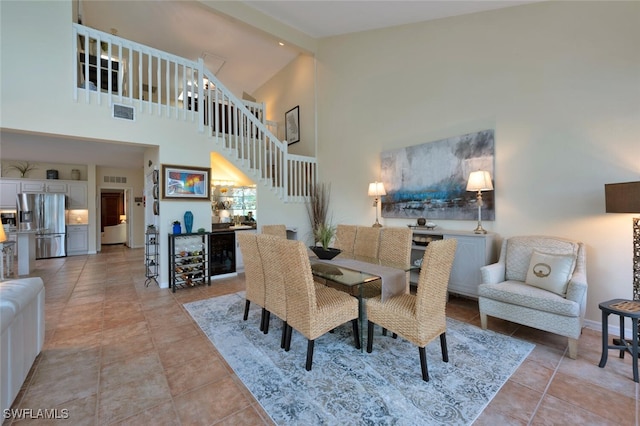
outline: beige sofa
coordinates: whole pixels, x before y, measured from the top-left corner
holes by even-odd
[[[42,279],[38,277],[31,277],[0,282],[0,402],[2,413],[6,409],[10,408],[22,386],[37,356],[43,348],[45,332],[45,291]]]
[[[104,231],[101,236],[101,244],[124,244],[126,241],[126,223],[110,226],[104,226]]]

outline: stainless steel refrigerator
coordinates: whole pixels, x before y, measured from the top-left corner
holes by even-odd
[[[66,251],[65,194],[35,193],[22,193],[17,195],[18,230],[27,230],[36,231],[36,259],[42,259],[66,256]]]

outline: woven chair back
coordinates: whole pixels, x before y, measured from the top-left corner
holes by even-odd
[[[286,227],[284,224],[277,224],[275,225],[263,225],[262,228],[262,234],[275,236],[286,239],[287,238]]]
[[[245,232],[239,232],[237,235],[239,245],[244,261],[246,289],[246,299],[263,307],[265,306],[265,281],[262,261],[258,247],[257,238],[256,234]]]
[[[285,321],[287,320],[287,308],[284,279],[283,275],[285,268],[282,266],[277,243],[286,240],[272,235],[257,234],[257,243],[263,267],[265,284],[265,309]]]
[[[407,227],[384,227],[381,232],[378,257],[382,264],[404,266],[408,266],[411,262],[412,230]]]
[[[340,257],[349,258],[354,258],[354,249],[357,229],[357,225],[352,225],[338,224],[336,228],[336,236],[334,244],[334,247],[341,250]]]
[[[373,227],[357,226],[354,249],[354,257],[357,259],[377,263],[379,245],[380,227]]]
[[[416,311],[419,334],[427,332],[427,328],[446,328],[446,319],[445,315],[446,309],[447,289],[457,245],[455,238],[431,242],[426,248],[421,268],[416,297]]]
[[[311,316],[318,316],[317,307],[316,292],[307,248],[302,241],[294,240],[279,240],[276,245],[279,252],[280,259],[279,264],[284,273],[284,282],[287,301],[287,322],[290,325],[308,338],[311,334]]]

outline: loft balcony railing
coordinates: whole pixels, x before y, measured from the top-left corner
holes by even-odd
[[[76,102],[82,97],[87,104],[98,103],[118,104],[133,107],[136,114],[156,115],[170,119],[193,122],[196,129],[211,138],[216,149],[222,152],[247,174],[276,192],[284,202],[301,202],[306,200],[317,179],[317,164],[315,158],[289,154],[285,143],[276,138],[277,125],[266,120],[264,104],[239,99],[224,86],[211,71],[206,68],[202,59],[192,61],[100,31],[73,23],[74,54],[74,80],[73,97]]]

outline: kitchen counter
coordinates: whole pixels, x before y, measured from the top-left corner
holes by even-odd
[[[37,232],[36,230],[17,230],[15,231],[10,231],[9,235],[15,234],[16,236],[18,263],[18,275],[29,275],[35,269],[36,245],[35,236]]]

